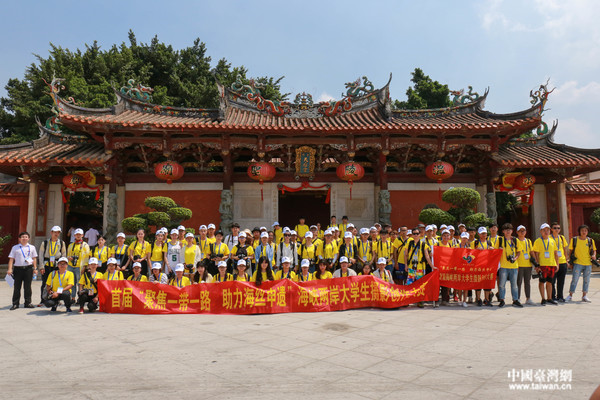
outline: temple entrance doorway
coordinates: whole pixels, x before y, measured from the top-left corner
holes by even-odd
[[[291,230],[298,224],[300,216],[306,217],[306,225],[316,225],[318,221],[321,225],[322,231],[327,227],[330,216],[330,204],[326,204],[327,190],[303,190],[298,192],[286,192],[283,194],[279,193],[279,217],[278,221],[282,227],[288,226]]]

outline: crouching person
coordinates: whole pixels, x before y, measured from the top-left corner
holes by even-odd
[[[71,307],[71,290],[74,285],[74,274],[67,270],[69,260],[65,257],[61,257],[57,264],[58,270],[51,273],[46,282],[48,295],[44,303],[47,307],[51,307],[51,311],[56,311],[58,305],[61,300],[64,301],[67,312],[72,312]]]
[[[84,313],[84,307],[87,302],[88,311],[92,312],[98,309],[98,300],[97,279],[102,277],[101,273],[97,271],[99,260],[96,258],[90,258],[88,262],[88,266],[79,281],[79,292],[78,303],[80,307],[79,311],[80,315]]]

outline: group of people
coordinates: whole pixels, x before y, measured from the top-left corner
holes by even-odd
[[[506,305],[506,283],[510,283],[512,306],[523,307],[520,301],[521,287],[525,293],[525,304],[531,304],[531,279],[539,276],[539,288],[543,305],[571,301],[580,277],[583,273],[583,302],[591,302],[587,296],[592,263],[596,263],[596,245],[588,235],[589,229],[585,224],[579,227],[577,236],[568,241],[561,233],[559,223],[542,224],[539,237],[532,243],[524,226],[517,226],[515,237],[512,224],[474,228],[459,224],[457,231],[453,226],[419,225],[412,229],[402,226],[395,230],[389,225],[375,224],[371,227],[358,229],[344,216],[340,224],[333,215],[329,226],[323,232],[319,225],[307,226],[303,217],[293,229],[274,223],[270,229],[263,227],[242,230],[235,222],[227,237],[212,224],[199,226],[198,236],[185,227],[157,229],[153,241],[146,241],[146,232],[140,228],[132,242],[128,243],[125,233],[118,233],[115,245],[109,246],[104,235],[94,233],[95,246],[90,246],[82,229],[73,229],[72,242],[67,245],[61,238],[62,229],[58,226],[53,227],[48,238],[36,249],[26,231],[19,234],[19,243],[12,248],[9,257],[8,273],[14,277],[14,289],[11,310],[18,309],[23,286],[25,307],[33,309],[31,284],[33,276],[39,273],[42,277],[40,306],[45,305],[54,311],[62,300],[70,313],[72,304],[78,304],[83,314],[85,305],[90,312],[98,309],[97,280],[124,280],[169,284],[180,288],[197,283],[216,283],[235,280],[252,282],[258,286],[267,280],[290,279],[297,282],[370,274],[386,282],[404,285],[413,283],[435,269],[433,252],[439,247],[481,249],[502,249],[502,257],[498,266],[496,295],[499,307]],[[493,306],[493,291],[485,289],[470,291],[441,287],[441,306],[449,305],[451,299],[463,308],[474,302],[477,306]],[[568,296],[564,298],[564,287],[568,264],[574,269]]]

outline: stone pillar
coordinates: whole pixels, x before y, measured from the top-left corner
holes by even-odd
[[[493,179],[489,179],[487,186],[487,192],[485,196],[486,198],[486,205],[487,217],[491,219],[495,223],[497,223],[497,212],[495,192],[493,181]]]
[[[486,185],[477,185],[476,188],[477,192],[481,195],[481,199],[477,206],[477,212],[481,212],[482,213],[487,214],[487,207],[486,202],[487,204],[486,193],[487,195]]]
[[[548,215],[546,195],[546,189],[544,184],[534,184],[534,195],[533,204],[531,208],[532,223],[533,225],[530,231],[531,238],[535,238],[539,237],[539,228],[541,224],[548,221]]]
[[[29,184],[28,202],[27,217],[27,221],[26,229],[30,235],[32,245],[34,242],[36,223],[37,193],[38,195],[38,184],[36,180],[32,179]]]
[[[391,224],[390,216],[392,211],[392,207],[390,201],[390,194],[388,188],[387,169],[386,165],[387,161],[386,153],[380,151],[377,165],[378,173],[379,192],[378,199],[378,219],[381,224]]]
[[[562,233],[569,239],[570,222],[568,216],[568,212],[566,196],[566,185],[564,182],[558,184],[557,191],[558,197],[558,201],[559,221],[562,227]]]
[[[109,186],[108,195],[105,199],[107,217],[106,215],[106,239],[108,243],[115,243],[118,227],[118,199],[116,182],[115,182],[114,178],[110,181]]]
[[[224,235],[231,233],[231,227],[233,223],[233,194],[231,189],[223,189],[221,192],[221,200],[219,210],[221,217],[220,229],[223,231]]]

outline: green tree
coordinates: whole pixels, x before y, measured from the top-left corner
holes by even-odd
[[[411,73],[412,77],[411,81],[415,87],[409,87],[406,92],[407,100],[403,101],[395,100],[393,105],[395,109],[425,109],[442,108],[450,106],[449,89],[447,85],[434,81],[419,68],[415,68],[414,72]]]
[[[11,239],[11,235],[10,234],[6,236],[1,236],[0,234],[0,254],[1,256],[4,247],[9,241]],[[0,232],[4,229],[2,228],[4,227],[0,226]]]
[[[126,218],[122,221],[122,227],[127,233],[134,234],[140,229],[146,229],[150,226],[154,226],[158,229],[164,226],[168,228],[175,228],[185,220],[192,218],[192,211],[186,208],[178,207],[174,200],[168,197],[157,196],[153,197],[147,197],[144,202],[145,206],[153,210],[144,214],[135,214],[134,216]]]
[[[112,86],[119,90],[130,78],[154,89],[152,102],[169,106],[200,108],[213,108],[218,106],[218,91],[215,82],[215,75],[224,85],[230,85],[239,73],[247,84],[247,71],[243,66],[233,67],[224,59],[219,60],[213,68],[211,57],[207,55],[206,45],[196,38],[191,46],[178,50],[154,37],[149,43],[138,43],[134,33],[130,30],[127,44],[114,45],[108,49],[102,49],[97,42],[85,46],[85,50],[72,51],[50,43],[49,57],[36,56],[37,61],[26,68],[23,79],[10,78],[6,86],[7,96],[0,98],[0,135],[6,144],[37,138],[36,116],[44,119],[51,115],[52,100],[47,94],[49,90],[43,80],[49,81],[53,76],[64,78],[65,89],[60,93],[63,98],[73,97],[81,106],[97,108],[109,107],[116,101]],[[283,78],[259,77],[254,79],[266,86],[261,93],[265,98],[273,100],[284,100],[286,95],[280,92],[280,83]]]
[[[442,196],[442,200],[453,205],[454,206],[448,212],[455,217],[458,222],[466,223],[466,218],[473,215],[473,210],[481,200],[480,194],[475,190],[469,188],[458,187],[452,188],[445,191]]]

